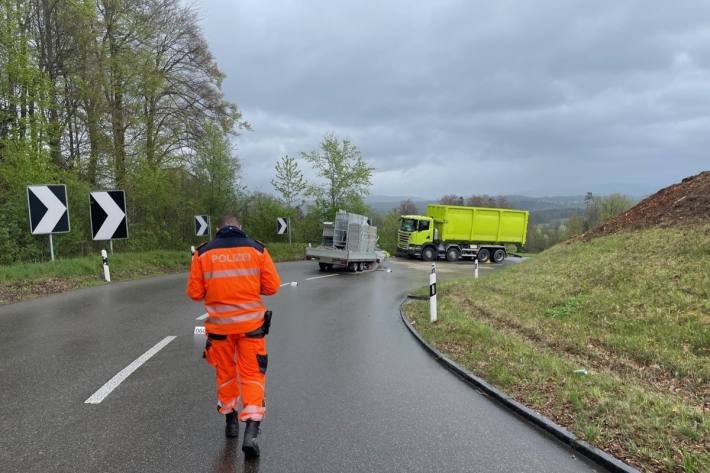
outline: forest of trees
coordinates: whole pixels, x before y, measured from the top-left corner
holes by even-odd
[[[237,179],[239,166],[228,139],[247,126],[236,105],[226,100],[221,89],[223,76],[207,46],[194,11],[177,0],[0,0],[0,262],[43,258],[46,252],[46,239],[30,236],[27,229],[26,184],[63,183],[67,185],[72,232],[57,238],[60,255],[80,254],[94,247],[89,241],[88,198],[89,190],[125,189],[131,238],[122,244],[123,248],[176,247],[188,241],[192,231],[192,215],[209,210],[211,214],[242,203]]]

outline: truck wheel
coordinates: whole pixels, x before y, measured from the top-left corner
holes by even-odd
[[[477,258],[480,263],[484,263],[490,260],[490,253],[488,249],[486,248],[482,248],[478,251],[477,256]]]
[[[461,253],[459,249],[453,247],[448,249],[446,253],[446,257],[447,261],[452,262],[458,261],[461,257]]]
[[[363,264],[360,262],[359,261],[356,265],[356,271],[359,272],[363,271]]]
[[[352,262],[350,262],[347,267],[349,272],[355,272],[357,268],[356,267],[356,263]]]
[[[329,265],[321,262],[320,264],[319,262],[319,267],[320,271],[326,271],[330,268],[328,268]]]
[[[492,260],[493,262],[498,263],[502,262],[505,259],[506,255],[505,251],[502,249],[496,249],[493,253]]]
[[[432,261],[434,260],[436,255],[435,252],[434,248],[430,247],[425,247],[422,251],[421,256],[422,260],[427,261]]]

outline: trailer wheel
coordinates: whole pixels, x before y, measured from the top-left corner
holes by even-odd
[[[356,267],[356,263],[352,262],[350,262],[347,267],[349,272],[356,272],[357,268]]]
[[[422,249],[421,258],[425,261],[432,261],[435,259],[436,255],[435,251],[433,247],[429,246]]]
[[[484,263],[490,260],[490,251],[486,248],[481,248],[478,252],[477,254],[477,258],[480,263]]]
[[[447,261],[452,262],[458,261],[461,257],[461,253],[459,249],[455,247],[452,247],[448,249],[446,253],[446,257]]]
[[[357,262],[359,263],[356,263],[356,270],[357,272],[361,272],[363,269],[363,264],[361,262]]]
[[[495,263],[499,263],[503,261],[505,259],[506,255],[505,251],[502,249],[496,249],[493,253],[492,257],[492,261]]]

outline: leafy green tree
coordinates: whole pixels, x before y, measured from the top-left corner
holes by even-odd
[[[602,197],[596,196],[589,192],[585,195],[584,231],[592,229],[613,218],[627,210],[635,203],[632,200],[623,194],[615,193]]]
[[[286,154],[275,164],[275,178],[271,180],[271,184],[289,209],[301,206],[303,196],[308,187],[308,185],[299,168],[296,160]]]
[[[320,145],[320,151],[302,152],[302,157],[313,166],[317,173],[326,182],[311,185],[308,194],[315,199],[315,207],[323,218],[332,218],[339,209],[360,213],[367,213],[367,207],[364,202],[364,197],[369,194],[369,189],[371,185],[373,168],[367,165],[357,147],[348,139],[339,140],[334,134],[327,134]]]
[[[282,201],[271,195],[259,192],[256,192],[249,197],[248,202],[245,209],[241,212],[240,216],[244,230],[252,237],[264,241],[288,241],[288,236],[276,236],[277,218],[282,217],[287,214],[289,210]]]
[[[397,244],[397,233],[399,229],[400,215],[401,217],[400,209],[394,209],[388,212],[380,214],[376,214],[373,220],[373,224],[378,227],[378,246],[392,254],[396,254]]]
[[[575,214],[568,219],[566,223],[567,233],[567,237],[575,236],[584,233],[584,221],[579,215]]]
[[[200,185],[200,192],[204,207],[210,215],[215,216],[219,215],[227,210],[233,210],[244,190],[239,184],[240,163],[232,153],[231,146],[226,135],[217,125],[207,124],[204,137],[197,143],[193,165],[193,171]]]
[[[631,199],[624,195],[619,193],[613,193],[601,199],[600,206],[600,219],[601,223],[608,221],[632,207],[634,203]]]

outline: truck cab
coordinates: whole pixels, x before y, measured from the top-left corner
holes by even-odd
[[[397,253],[401,255],[419,258],[421,256],[422,248],[435,241],[435,231],[434,220],[430,217],[418,215],[405,215],[400,217],[400,223],[398,233]]]

